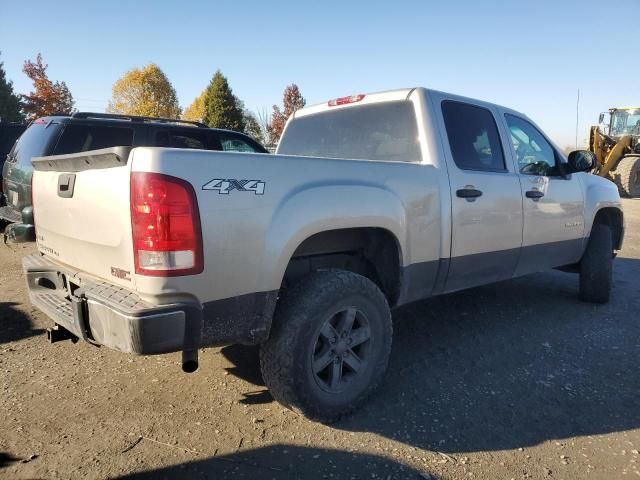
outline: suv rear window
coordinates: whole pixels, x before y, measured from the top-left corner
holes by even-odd
[[[75,153],[117,146],[133,146],[133,128],[89,125],[82,125],[68,124],[64,130],[53,154],[57,155]]]
[[[415,112],[412,103],[408,101],[395,101],[336,109],[293,119],[288,125],[278,147],[278,154],[284,154],[335,158],[381,160],[409,162],[417,162],[421,160]]]
[[[36,157],[43,156],[48,154],[47,149],[52,139],[59,131],[59,124],[54,124],[42,121],[36,121],[30,125],[24,133],[20,136],[11,153],[11,160],[22,166],[31,167],[31,158]]]

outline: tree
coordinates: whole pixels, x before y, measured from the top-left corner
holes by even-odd
[[[195,121],[202,122],[204,118],[205,112],[206,92],[205,88],[184,111],[182,117],[183,120]]]
[[[0,120],[12,122],[21,122],[24,120],[24,116],[19,96],[14,93],[12,82],[7,80],[5,71],[3,67],[3,62],[0,62]]]
[[[259,127],[261,131],[261,135],[263,140],[263,144],[266,145],[273,146],[273,143],[270,138],[271,120],[269,112],[267,108],[260,108],[256,113],[256,117],[258,121]]]
[[[27,95],[21,95],[23,104],[23,109],[26,114],[28,119],[32,120],[43,116],[55,114],[71,114],[74,110],[74,100],[65,82],[52,82],[48,77],[46,73],[48,65],[43,64],[41,53],[37,54],[36,61],[26,60],[23,67],[23,71],[34,84],[34,90]]]
[[[259,143],[264,144],[265,140],[261,126],[257,117],[250,110],[244,109],[243,111],[245,127],[244,129],[244,133],[251,137]]]
[[[274,105],[269,130],[269,138],[271,143],[277,143],[284,129],[286,122],[293,113],[306,105],[306,101],[300,92],[299,87],[295,84],[291,84],[286,87],[283,94],[283,110],[282,112],[278,106]]]
[[[222,74],[220,70],[217,70],[206,90],[204,121],[209,127],[216,128],[223,128],[243,132],[245,127],[243,114],[242,110],[238,104],[238,99],[234,95],[230,87],[226,78]]]
[[[112,89],[112,98],[107,108],[107,112],[123,114],[154,117],[179,118],[181,111],[178,101],[176,91],[162,70],[152,62],[141,69],[135,68],[125,73],[123,77],[116,81]]]
[[[271,120],[268,126],[269,142],[272,146],[278,143],[283,131],[286,124],[287,119],[281,111],[277,105],[273,105],[273,109],[272,113]]]

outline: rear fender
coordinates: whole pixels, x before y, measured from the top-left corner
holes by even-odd
[[[407,221],[405,211],[399,198],[390,191],[378,186],[366,185],[337,185],[329,186],[325,184],[296,191],[284,199],[276,210],[266,236],[262,273],[269,276],[259,283],[273,285],[277,290],[280,286],[288,264],[298,246],[309,237],[322,232],[348,228],[371,227],[385,229],[394,235],[400,248],[401,255],[407,256]],[[402,257],[399,265],[403,265]]]

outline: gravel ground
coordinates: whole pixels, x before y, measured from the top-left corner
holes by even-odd
[[[233,346],[201,352],[199,371],[190,375],[181,373],[178,354],[152,357],[134,357],[80,343],[63,342],[50,346],[42,334],[50,322],[28,303],[20,267],[20,256],[33,252],[33,246],[0,246],[0,478],[241,478],[522,479],[615,479],[640,477],[640,412],[638,363],[640,359],[640,201],[626,200],[627,232],[624,248],[615,263],[615,285],[611,302],[601,307],[577,301],[577,276],[554,271],[423,301],[394,311],[396,328],[389,372],[379,392],[361,411],[332,427],[310,422],[273,402],[260,377],[256,348]]]

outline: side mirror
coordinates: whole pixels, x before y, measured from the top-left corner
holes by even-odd
[[[598,123],[601,124],[603,123],[604,119],[604,115],[605,115],[604,113],[600,113],[599,115],[599,119]]]
[[[588,171],[594,168],[597,162],[595,154],[589,151],[583,150],[578,150],[571,152],[568,156],[569,173],[582,172]]]

